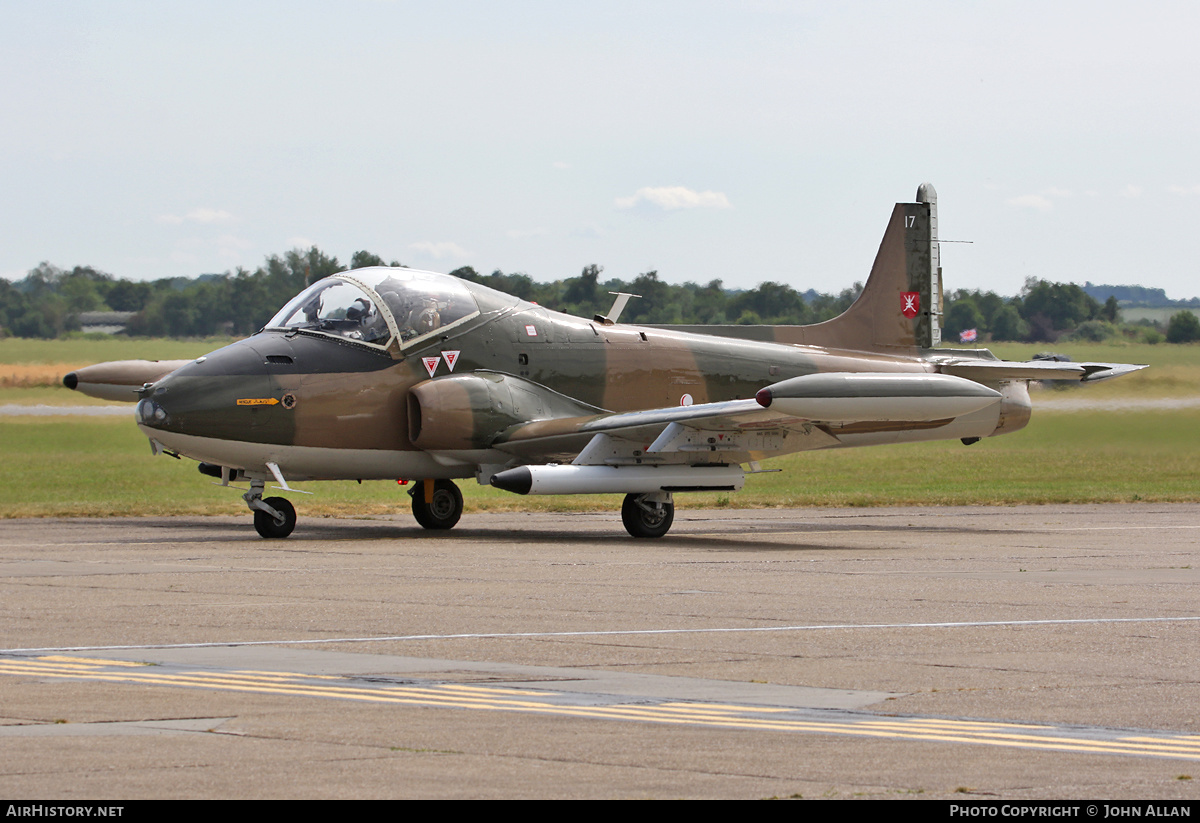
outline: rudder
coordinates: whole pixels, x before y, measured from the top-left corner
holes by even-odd
[[[846,349],[905,353],[939,346],[941,341],[941,318],[943,310],[942,278],[937,230],[936,192],[929,183],[918,186],[916,202],[895,205],[869,277],[859,298],[841,315],[825,322],[807,326],[777,326],[775,337],[778,342]]]

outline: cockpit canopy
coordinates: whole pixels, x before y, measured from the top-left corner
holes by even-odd
[[[340,273],[316,282],[292,300],[268,322],[267,328],[303,331],[329,335],[383,348],[397,346],[402,349],[419,343],[427,337],[463,323],[479,314],[477,303],[461,281],[447,275],[397,268],[376,267]]]

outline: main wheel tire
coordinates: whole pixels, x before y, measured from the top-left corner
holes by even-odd
[[[463,509],[463,497],[455,484],[448,480],[437,480],[434,484],[434,488],[431,502],[426,504],[423,484],[417,486],[412,496],[412,512],[418,523],[426,529],[437,530],[446,530],[452,528],[460,519]]]
[[[294,507],[287,499],[279,497],[266,498],[263,502],[282,514],[283,520],[278,520],[266,512],[255,509],[254,514],[254,523],[256,530],[262,538],[273,539],[286,538],[292,533],[297,521],[297,517]]]
[[[622,521],[629,534],[637,538],[658,538],[664,536],[669,530],[673,522],[674,506],[672,502],[662,503],[652,503],[645,500],[646,495],[628,494],[624,499],[622,510]]]

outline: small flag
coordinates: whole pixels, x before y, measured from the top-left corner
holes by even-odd
[[[977,329],[969,329],[960,331],[960,342],[963,343],[975,342],[977,339]]]

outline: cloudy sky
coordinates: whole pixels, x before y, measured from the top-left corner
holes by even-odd
[[[1195,230],[1200,221],[1200,7],[1195,3],[869,2],[384,2],[0,2],[0,275],[14,280],[44,259],[63,267],[86,263],[122,277],[145,279],[256,267],[266,255],[314,244],[345,261],[359,248],[421,268],[523,271],[542,281],[575,275],[590,262],[623,279],[654,268],[669,282],[722,280],[731,288],[772,280],[834,292],[866,277],[893,202],[911,200],[922,180],[938,188],[942,238],[963,241],[943,248],[947,287],[1018,292],[1026,277],[1161,286],[1174,298],[1200,295]]]

